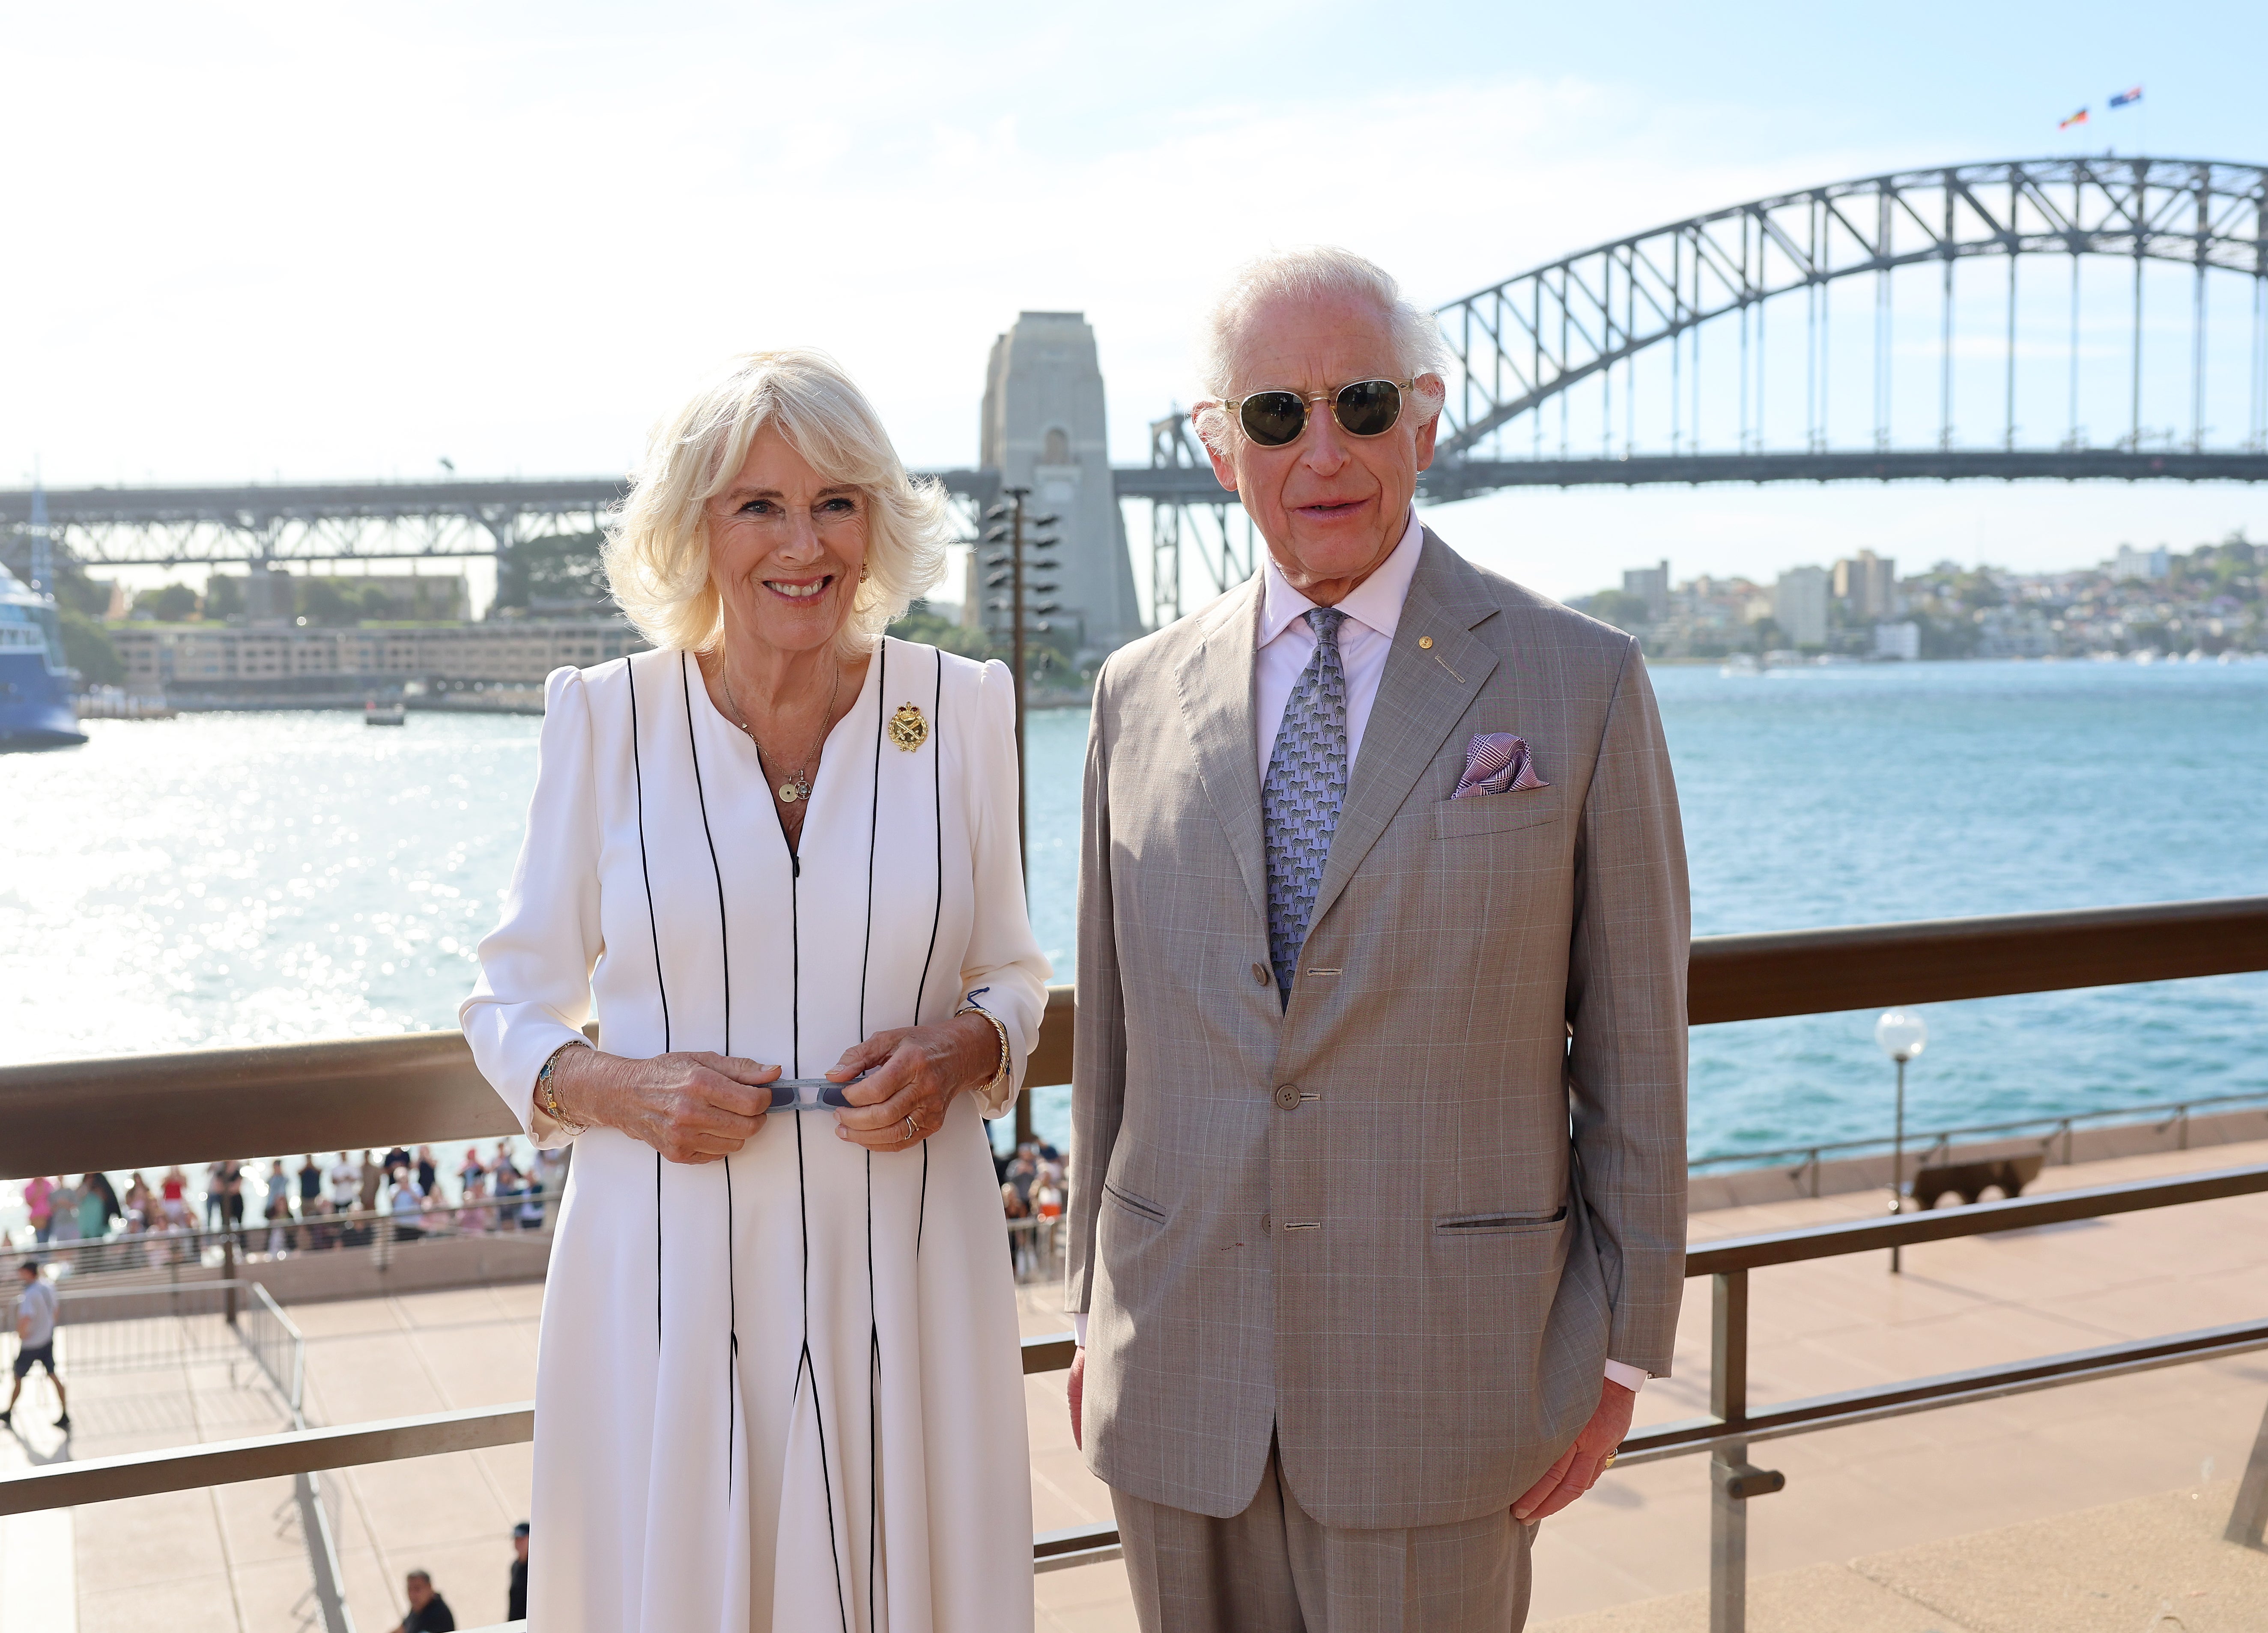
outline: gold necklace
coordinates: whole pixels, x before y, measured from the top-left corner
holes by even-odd
[[[813,791],[806,771],[822,747],[832,720],[833,708],[838,695],[841,675],[839,661],[835,663],[828,702],[817,734],[802,763],[775,791],[781,804],[789,805],[808,800]],[[720,660],[720,671],[728,702],[733,710],[735,725],[748,737],[759,754],[760,762],[778,758],[768,754],[731,689],[728,660]]]

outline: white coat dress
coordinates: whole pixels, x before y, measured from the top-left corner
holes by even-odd
[[[787,848],[755,748],[712,705],[691,657],[666,650],[549,678],[536,787],[523,853],[460,1020],[480,1069],[540,1144],[567,1137],[531,1100],[541,1064],[595,1011],[604,1049],[623,1056],[714,1049],[815,1078],[873,1032],[946,1019],[968,998],[1005,1023],[1013,1056],[1011,1080],[988,1103],[957,1096],[942,1128],[913,1150],[874,1156],[836,1136],[833,1112],[776,1113],[731,1160],[682,1166],[612,1129],[580,1136],[556,1232],[540,1335],[531,1537],[530,1624],[548,1633],[1010,1633],[1033,1625],[1029,1475],[1017,1319],[1001,1206],[983,1120],[1006,1108],[1038,1031],[1049,970],[1027,922],[1019,858],[1011,682],[1005,669],[887,639],[871,658],[858,699],[826,740],[797,857]]]

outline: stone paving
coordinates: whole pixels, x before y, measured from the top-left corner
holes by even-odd
[[[1756,1446],[1751,1460],[1786,1471],[1788,1490],[1751,1508],[1752,1628],[1955,1633],[2138,1633],[2162,1600],[2190,1630],[2268,1628],[2268,1557],[2217,1541],[2232,1488],[2268,1401],[2268,1355],[2159,1372]],[[1758,1402],[2257,1317],[2268,1296],[2268,1196],[1911,1248],[1897,1278],[1880,1254],[1758,1272],[1752,1279],[1752,1394]],[[306,1559],[288,1480],[98,1505],[0,1522],[0,1633],[292,1629],[313,1625]],[[308,1414],[329,1423],[511,1401],[532,1394],[539,1287],[522,1284],[293,1307],[309,1345]],[[428,1568],[468,1629],[502,1621],[511,1526],[526,1513],[530,1459],[526,1446],[342,1471],[331,1486],[350,1603],[364,1633],[396,1623],[404,1570]],[[1542,1531],[1532,1626],[1561,1633],[1677,1633],[1705,1627],[1706,1473],[1700,1459],[1624,1469]],[[269,1431],[283,1406],[245,1371],[185,1366],[173,1376],[90,1377],[73,1385],[76,1456]],[[1060,1373],[1027,1378],[1035,1524],[1043,1529],[1108,1520],[1108,1497],[1071,1447]],[[1093,1633],[1134,1627],[1123,1568],[1114,1563],[1039,1577],[1042,1628]],[[1641,1423],[1690,1416],[1705,1409],[1708,1298],[1690,1288],[1674,1376],[1641,1396]],[[2268,1162],[2264,1142],[2049,1170],[2036,1190]],[[1694,1240],[1874,1214],[1879,1199],[1855,1195],[1749,1206],[1695,1216]],[[55,1453],[57,1438],[35,1409],[20,1438],[0,1434],[0,1467]],[[1024,1289],[1021,1325],[1032,1335],[1068,1327],[1053,1287]]]

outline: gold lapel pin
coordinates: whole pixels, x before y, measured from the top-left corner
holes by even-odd
[[[1419,637],[1418,644],[1421,650],[1431,650],[1434,644],[1432,636],[1427,636]]]
[[[910,753],[918,749],[926,741],[930,730],[929,724],[922,710],[913,702],[906,702],[888,719],[887,730],[891,739],[901,750]]]

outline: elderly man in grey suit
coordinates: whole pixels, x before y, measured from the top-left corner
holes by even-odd
[[[1628,1428],[1638,1385],[1668,1371],[1683,1274],[1687,887],[1674,785],[1653,693],[1635,641],[1465,562],[1414,518],[1415,479],[1432,460],[1445,364],[1436,329],[1375,266],[1343,251],[1304,250],[1247,267],[1214,311],[1197,429],[1268,545],[1262,572],[1210,607],[1116,653],[1097,680],[1085,777],[1068,1306],[1080,1316],[1071,1411],[1091,1467],[1111,1487],[1141,1625],[1165,1633],[1506,1629],[1525,1621],[1534,1526],[1592,1486]]]

